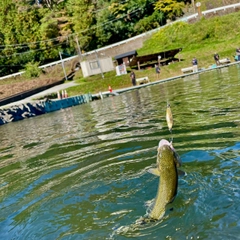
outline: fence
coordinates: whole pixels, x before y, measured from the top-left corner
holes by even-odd
[[[128,39],[114,44],[97,49],[97,50],[90,51],[81,55],[84,56],[95,54],[96,51],[98,52],[107,50],[108,49],[120,46],[121,45],[128,43],[128,42],[136,40],[136,39],[146,37],[152,34],[162,28],[168,25],[167,23],[167,25],[151,30],[147,32]],[[240,3],[235,3],[237,4],[233,4],[204,11],[202,13],[203,16],[207,16],[210,14],[214,13],[215,15],[219,12],[233,12],[234,10],[239,8],[240,11]],[[44,65],[43,65],[38,68],[44,69],[61,63],[64,62],[70,61],[80,56],[76,55],[74,56],[57,61]],[[180,19],[176,21],[185,21],[190,22],[194,21],[198,18],[198,14],[197,13],[186,17],[180,18]],[[0,77],[0,81],[1,80],[18,76],[23,75],[24,71],[16,73],[13,74]],[[170,23],[168,24],[172,24],[174,23]]]

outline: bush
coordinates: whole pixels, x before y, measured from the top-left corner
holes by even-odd
[[[32,78],[39,77],[42,72],[42,69],[39,68],[39,63],[37,62],[30,62],[26,64],[25,67],[24,72],[25,70],[24,77],[28,78]]]
[[[34,100],[38,100],[51,99],[56,99],[58,97],[57,94],[58,93],[52,93],[42,96],[39,97],[34,99]]]

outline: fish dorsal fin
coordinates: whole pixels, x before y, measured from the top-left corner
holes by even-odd
[[[160,173],[158,168],[151,168],[147,170],[149,171],[148,172],[154,175],[159,176],[160,176]]]

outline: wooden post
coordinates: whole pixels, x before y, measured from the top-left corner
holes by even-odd
[[[196,5],[198,12],[198,18],[200,19],[202,16],[201,8],[199,7],[201,7],[201,3],[199,2],[197,2]]]
[[[140,62],[138,60],[137,64],[138,62],[138,70],[140,70]]]

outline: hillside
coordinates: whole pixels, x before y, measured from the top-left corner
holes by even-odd
[[[238,46],[240,42],[240,33],[237,26],[239,26],[240,22],[240,12],[235,13],[219,17],[215,17],[210,19],[202,19],[194,24],[189,24],[185,22],[178,22],[174,24],[168,26],[164,28],[149,39],[144,42],[144,47],[138,50],[139,55],[143,55],[156,52],[177,48],[183,48],[184,50],[182,53],[185,58],[190,54],[204,58],[202,51],[204,48],[208,57],[208,53],[212,54],[214,51],[220,52],[225,55],[228,54],[232,55],[234,51]]]
[[[235,53],[235,49],[240,46],[240,34],[237,27],[240,23],[240,12],[235,13],[219,17],[208,19],[204,19],[194,24],[188,24],[184,22],[179,22],[165,28],[153,35],[149,39],[145,41],[144,46],[140,49],[138,49],[138,53],[142,55],[180,47],[184,49],[177,57],[181,59],[181,61],[177,63],[162,67],[161,76],[160,74],[161,79],[179,75],[181,75],[181,68],[190,66],[192,57],[197,57],[199,62],[200,67],[208,67],[214,63],[213,58],[214,52],[218,52],[221,58],[229,57],[234,62],[233,56]],[[77,71],[74,78],[80,85],[77,87],[72,88],[68,90],[69,95],[75,95],[85,93],[95,93],[101,91],[107,91],[109,84],[114,89],[131,86],[130,80],[128,75],[117,77],[115,71],[104,74],[104,80],[98,75],[87,78],[82,78],[81,71]],[[4,97],[12,95],[18,92],[36,87],[36,84],[45,84],[49,81],[57,81],[61,79],[63,75],[61,66],[57,66],[44,74],[42,74],[40,78],[34,80],[16,79],[0,81],[1,88],[0,93],[0,99]],[[136,71],[137,78],[147,76],[153,81],[158,80],[156,78],[154,69],[148,69],[144,71]],[[71,65],[66,65],[67,74],[71,72]]]
[[[201,9],[204,10],[239,2],[238,0],[150,0],[97,1],[91,0],[87,1],[83,0],[47,1],[33,1],[0,0],[0,49],[1,53],[0,62],[0,77],[23,70],[26,64],[30,62],[38,63],[42,65],[59,60],[59,51],[65,56],[76,55],[79,50],[80,45],[81,51],[88,52],[135,36],[164,25],[169,20],[174,20],[179,17],[183,16],[184,13],[189,14],[196,12],[196,8],[192,5],[198,1],[202,3]]]
[[[144,55],[170,49],[182,47],[184,49],[177,56],[181,61],[170,65],[161,67],[161,71],[160,78],[163,79],[175,76],[182,75],[181,68],[191,66],[191,61],[193,57],[197,57],[200,68],[207,68],[215,63],[213,57],[214,53],[217,51],[221,58],[229,58],[233,63],[235,52],[237,47],[240,47],[240,33],[236,27],[240,25],[240,12],[238,12],[223,16],[209,19],[204,19],[194,24],[188,24],[184,22],[178,22],[162,29],[145,41],[144,46],[138,50],[139,55]],[[129,75],[124,75],[117,77],[115,71],[105,74],[105,79],[101,79],[101,76],[94,76],[87,78],[81,78],[81,75],[75,77],[76,81],[81,85],[69,89],[69,94],[72,95],[89,92],[94,93],[101,91],[107,91],[109,84],[114,89],[131,86]],[[148,76],[151,81],[160,80],[156,78],[155,70],[151,68],[145,70],[135,71],[137,78]]]

